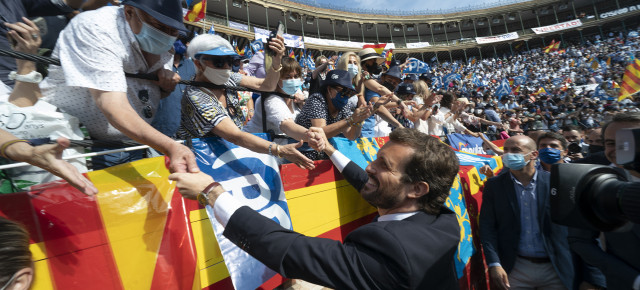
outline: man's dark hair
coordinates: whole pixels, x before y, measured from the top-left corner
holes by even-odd
[[[288,57],[283,57],[281,61],[282,68],[280,72],[280,76],[281,78],[288,75],[293,71],[295,71],[296,75],[301,76],[302,74],[302,70],[299,64],[295,59]]]
[[[604,135],[606,130],[608,126],[612,123],[620,122],[639,123],[640,125],[640,113],[636,112],[624,112],[616,114],[615,114],[609,122],[605,123],[602,127],[601,136],[604,141]]]
[[[23,268],[27,268],[32,266],[32,255],[29,249],[29,234],[20,224],[2,217],[0,217],[0,246],[0,285],[6,285],[13,275]]]
[[[574,130],[578,132],[582,132],[583,131],[581,127],[577,125],[569,124],[571,125],[567,125],[563,127],[562,128],[563,132],[573,131]]]
[[[389,136],[391,141],[409,146],[414,149],[414,153],[405,167],[401,182],[410,183],[414,183],[423,181],[429,184],[429,192],[418,199],[419,206],[426,212],[430,214],[439,214],[440,210],[449,195],[451,186],[459,170],[459,164],[458,159],[451,147],[441,142],[436,138],[420,132],[414,129],[402,128],[393,131]]]
[[[568,141],[560,134],[553,132],[545,132],[545,133],[539,136],[536,143],[537,147],[539,148],[540,141],[543,139],[552,139],[560,141],[563,150],[566,150],[568,146]]]
[[[442,94],[443,96],[441,102],[440,100],[440,104],[442,107],[451,108],[451,104],[453,103],[454,99],[454,97],[452,93],[450,92],[446,92]]]

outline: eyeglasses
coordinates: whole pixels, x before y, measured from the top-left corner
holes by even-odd
[[[242,61],[238,58],[230,56],[207,56],[202,58],[204,59],[202,60],[209,61],[214,67],[219,69],[224,68],[227,66],[231,67],[234,66],[240,66],[241,62]]]
[[[143,113],[144,117],[148,119],[152,117],[153,117],[153,113],[152,108],[149,103],[149,95],[148,90],[140,90],[138,93],[138,97],[139,99],[142,103],[144,107],[143,108]]]

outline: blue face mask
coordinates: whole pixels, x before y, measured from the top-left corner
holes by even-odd
[[[486,150],[485,151],[486,155],[496,155],[494,151],[490,149]]]
[[[554,164],[558,162],[562,157],[561,152],[561,150],[553,148],[544,148],[539,150],[539,157],[541,161],[547,164]]]
[[[285,94],[292,96],[293,95],[302,87],[302,83],[300,79],[299,78],[295,78],[293,79],[283,80],[282,82],[282,86],[281,88]]]
[[[135,36],[140,46],[141,50],[153,54],[161,54],[168,51],[173,45],[177,38],[176,36],[172,36],[167,34],[141,20],[136,10],[137,17],[142,23],[141,31],[137,34]]]
[[[525,154],[525,155],[517,153],[505,153],[502,157],[503,162],[504,166],[508,167],[509,169],[516,170],[520,170],[526,166],[529,162],[531,160],[525,160],[525,156],[529,154],[531,153],[529,153]]]
[[[336,110],[340,111],[346,106],[348,102],[348,98],[343,97],[343,96],[342,92],[338,92],[335,97],[331,100],[333,105],[336,109]]]

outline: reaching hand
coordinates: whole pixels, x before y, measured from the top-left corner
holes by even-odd
[[[175,173],[171,174],[168,178],[173,181],[177,181],[176,187],[177,187],[181,195],[185,198],[194,200],[197,199],[198,194],[204,190],[208,185],[214,182],[213,178],[207,174],[202,172],[196,173]]]
[[[373,113],[374,109],[372,104],[367,104],[369,105],[356,108],[352,116],[352,118],[354,123],[359,123],[370,117]]]
[[[323,131],[322,128],[315,127],[311,127],[307,132],[308,143],[310,147],[317,151],[323,151],[325,148],[326,144],[328,144],[328,140],[326,140],[326,136]]]
[[[27,158],[17,158],[30,164],[41,168],[65,180],[70,184],[82,192],[88,195],[94,195],[98,193],[97,188],[71,164],[62,159],[62,152],[69,147],[70,142],[67,138],[59,137],[56,144],[49,144],[32,147],[31,154],[17,154],[17,156],[24,156]],[[9,148],[15,148],[15,145]]]
[[[196,173],[200,171],[197,165],[193,152],[188,148],[181,144],[175,143],[171,145],[173,145],[166,154],[170,159],[170,168],[169,168],[172,173],[186,173],[184,172]]]
[[[308,158],[301,153],[301,152],[296,149],[300,147],[305,143],[301,140],[300,142],[294,144],[290,144],[282,146],[279,146],[280,151],[280,155],[284,158],[294,163],[301,168],[310,170],[315,168],[313,161]]]
[[[308,134],[312,134],[316,136],[315,137],[323,140],[324,144],[324,148],[313,148],[318,151],[322,150],[323,151],[329,156],[331,156],[336,150],[329,142],[327,138],[325,133],[322,128],[315,127],[311,127],[308,132]]]

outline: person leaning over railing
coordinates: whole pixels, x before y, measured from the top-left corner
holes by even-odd
[[[304,168],[310,169],[314,167],[313,162],[301,154],[296,148],[303,143],[280,146],[241,130],[244,120],[235,91],[223,87],[212,89],[203,87],[189,86],[182,98],[182,122],[177,134],[179,138],[186,139],[219,136],[235,144],[256,152],[269,154],[275,156],[284,158]],[[231,66],[238,56],[229,42],[218,35],[205,34],[194,37],[187,50],[188,56],[192,58],[196,67],[195,81],[230,86],[241,86],[260,91],[272,91],[276,88],[282,68],[281,61],[285,48],[283,38],[279,36],[268,44],[276,53],[271,67],[267,69],[267,76],[263,79],[231,72]]]
[[[333,70],[328,73],[326,78],[320,88],[320,92],[311,95],[306,102],[301,113],[296,118],[296,123],[306,128],[317,127],[322,128],[329,139],[342,133],[348,139],[353,140],[360,136],[363,121],[372,114],[373,108],[371,104],[353,109],[353,104],[349,104],[349,97],[353,95],[354,89],[348,72],[343,70]],[[314,151],[306,151],[305,155],[315,160],[326,159],[325,153]]]
[[[278,94],[271,94],[263,93],[256,103],[255,116],[244,126],[243,131],[251,133],[271,133],[275,135],[280,135],[284,134],[298,141],[302,140],[308,143],[308,129],[301,126],[295,123],[294,110],[294,99],[302,95],[301,67],[294,58],[284,57],[281,62],[280,78],[275,92]],[[288,140],[284,138],[278,138],[275,142],[280,145],[284,145],[288,144]],[[292,98],[285,98],[279,94],[284,94]]]
[[[86,194],[92,195],[97,193],[97,190],[88,179],[81,174],[76,167],[62,159],[62,152],[70,146],[70,141],[63,137],[58,138],[57,143],[33,147],[28,141],[17,137],[1,128],[0,131],[0,156],[14,161],[22,161],[41,168],[68,181],[70,184]],[[17,111],[23,115],[29,111],[19,111],[24,108],[28,109],[36,104],[41,96],[38,84],[42,77],[40,73],[36,71],[35,63],[27,60],[17,60],[17,72],[12,72],[10,78],[16,79],[15,86],[8,98],[8,102],[0,104],[0,108],[7,108],[11,111]],[[13,41],[12,49],[19,52],[28,53],[35,53],[40,45],[41,40],[37,26],[30,20],[23,18],[24,23],[4,23],[9,30],[8,35]],[[58,123],[51,134],[60,136],[66,133],[74,134],[67,115],[57,113],[47,121],[51,122],[56,118],[54,123]],[[79,131],[76,120],[75,130]],[[61,130],[65,133],[58,134],[57,130]],[[37,134],[33,129],[29,134]],[[1,127],[9,129],[4,123]],[[45,108],[52,107],[48,103]],[[46,128],[49,124],[42,124]],[[19,128],[15,133],[20,133]],[[41,132],[46,130],[34,130]],[[18,187],[15,191],[21,191]],[[30,119],[35,117],[29,115]],[[42,110],[43,106],[37,109]],[[13,116],[8,116],[9,120]]]

